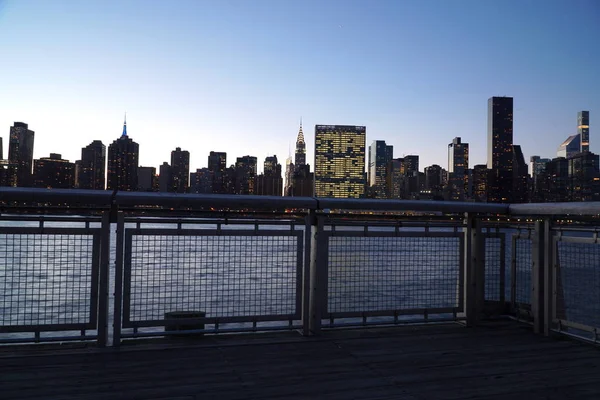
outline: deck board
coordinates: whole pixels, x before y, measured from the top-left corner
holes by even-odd
[[[378,400],[477,399],[527,398],[532,399],[600,399],[600,350],[592,345],[534,335],[527,326],[503,321],[469,329],[458,325],[441,325],[376,329],[325,331],[320,337],[306,338],[296,334],[239,335],[208,337],[196,340],[158,340],[104,349],[89,347],[70,348],[48,346],[29,348],[6,347],[0,349],[0,390],[2,399],[150,399],[159,400],[232,399],[371,399]]]

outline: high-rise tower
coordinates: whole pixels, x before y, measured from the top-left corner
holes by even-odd
[[[364,198],[365,182],[365,158],[366,126],[330,125],[315,125],[315,170],[314,177],[316,197],[357,198]]]
[[[369,152],[368,161],[369,159],[368,174],[369,186],[371,190],[372,194],[375,198],[386,198],[390,196],[387,189],[387,182],[386,173],[388,164],[393,158],[393,146],[387,145],[385,141],[379,140],[375,140],[369,147]]]
[[[137,190],[137,173],[139,154],[139,145],[127,136],[126,119],[123,126],[123,132],[120,138],[116,139],[108,148],[108,175],[107,190],[113,190],[133,191]]]
[[[578,114],[578,132],[581,137],[580,142],[581,140],[581,152],[589,151],[589,111],[579,111]]]
[[[306,164],[306,146],[302,126],[302,119],[300,122],[300,126],[296,142],[295,159],[295,163],[296,167]]]
[[[82,149],[80,167],[80,174],[78,178],[79,184],[79,188],[86,189],[105,190],[106,151],[106,147],[100,140],[96,140]]]
[[[487,162],[490,175],[488,182],[488,201],[493,202],[512,202],[513,189],[513,97],[493,97],[488,100],[488,158]]]
[[[8,159],[11,166],[9,172],[9,185],[14,186],[29,187],[33,185],[33,178],[32,173],[33,163],[34,131],[28,129],[28,124],[21,122],[15,122],[10,129],[9,144],[9,152]]]
[[[469,147],[468,143],[462,143],[460,137],[456,137],[448,146],[448,173],[450,174],[449,181],[452,191],[451,195],[453,200],[465,200],[467,193],[467,175],[469,164]]]
[[[212,187],[212,193],[227,193],[227,189],[225,183],[226,158],[227,156],[225,152],[220,152],[210,151],[208,158],[208,169],[211,173]]]
[[[189,169],[189,163],[190,155],[189,151],[182,150],[178,147],[173,151],[171,153],[171,185],[170,191],[178,193],[185,193],[188,187]]]

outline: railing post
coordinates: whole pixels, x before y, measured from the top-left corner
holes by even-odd
[[[316,224],[316,219],[315,210],[309,210],[309,211],[305,218],[304,247],[303,279],[302,292],[302,312],[303,334],[305,336],[310,336],[311,318],[311,289],[312,291],[311,278],[312,274],[311,271],[313,248],[313,234],[314,236],[313,228]]]
[[[321,233],[323,230],[323,218],[317,216],[313,209],[310,221],[310,247],[309,270],[309,292],[308,296],[309,310],[307,317],[308,328],[304,335],[318,335],[321,330],[321,324],[323,304],[324,297],[328,294],[323,293],[324,283],[323,279],[323,258],[327,256],[322,253],[326,252],[323,235]],[[327,279],[326,274],[324,279]]]
[[[532,242],[532,267],[531,304],[533,319],[534,332],[537,334],[544,332],[545,286],[545,281],[546,249],[549,247],[545,221],[535,221],[534,234]]]
[[[124,231],[125,227],[124,220],[124,216],[123,212],[118,212],[116,216],[117,218],[116,241],[115,270],[115,281],[113,323],[113,346],[119,347],[121,343],[122,314],[123,306],[122,302],[124,289],[123,282],[124,242]],[[127,256],[131,256],[129,253]]]
[[[484,303],[485,265],[484,266],[485,246],[485,241],[482,233],[480,220],[473,214],[467,212],[466,217],[466,235],[463,267],[464,269],[464,305],[466,317],[466,325],[470,327],[475,326],[480,318]]]
[[[544,271],[544,277],[543,281],[544,287],[544,300],[543,305],[544,325],[543,323],[544,330],[543,332],[545,336],[550,336],[552,328],[554,311],[553,307],[555,291],[554,282],[554,261],[555,253],[554,242],[551,227],[551,219],[547,218],[544,221],[544,236],[545,240],[544,253],[544,263],[543,267]]]
[[[109,211],[104,211],[102,215],[101,229],[100,252],[99,275],[99,284],[98,288],[99,292],[98,307],[98,344],[101,348],[107,346],[108,341],[109,311],[109,270],[110,266],[109,262],[110,256],[110,215]]]

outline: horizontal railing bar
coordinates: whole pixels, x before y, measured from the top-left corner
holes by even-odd
[[[87,235],[98,234],[101,232],[101,228],[69,228],[47,227],[12,227],[0,226],[0,233],[5,234],[9,233],[12,234],[39,234],[62,235],[74,235],[83,236]]]
[[[163,218],[157,217],[153,218],[143,217],[125,217],[125,223],[158,224],[185,224],[189,225],[193,224],[200,225],[211,225],[220,224],[224,227],[228,225],[284,225],[304,225],[304,220],[299,218],[286,220],[284,219],[237,219],[242,217],[235,216],[235,219],[226,217],[205,219],[198,219],[193,217],[187,218]]]
[[[329,312],[324,314],[324,318],[350,318],[369,317],[398,316],[404,315],[445,314],[450,314],[463,312],[459,307],[443,307],[441,308],[429,308],[407,309],[401,309],[397,310],[391,309],[387,310],[365,311],[334,312],[333,313]]]
[[[212,229],[175,229],[153,228],[126,228],[126,232],[136,236],[224,236],[265,237],[276,236],[274,237],[285,236],[299,236],[303,234],[303,232],[299,230],[269,230],[265,229],[255,230],[240,230],[226,229],[222,230]]]
[[[206,334],[239,333],[272,331],[297,330],[302,329],[302,325],[298,324],[292,325],[268,326],[245,327],[235,328],[222,328],[202,329],[179,331],[164,331],[146,332],[124,333],[121,334],[121,338],[126,339],[130,339],[148,337],[175,336],[184,336],[198,334]]]
[[[0,339],[0,344],[21,343],[25,344],[28,343],[56,342],[72,341],[83,340],[87,341],[90,340],[97,340],[98,336],[96,335],[81,335],[77,336],[57,336],[41,337],[37,338],[33,337],[29,338],[6,338]]]
[[[596,239],[589,237],[577,237],[565,236],[561,236],[559,237],[555,237],[555,240],[558,242],[579,243],[582,244],[600,244],[597,239]]]
[[[556,215],[600,215],[600,202],[573,202],[551,203],[534,203],[512,204],[508,207],[508,213],[513,216]]]
[[[554,318],[553,323],[558,324],[560,324],[560,326],[567,327],[580,330],[583,331],[593,333],[600,330],[600,328],[595,327],[585,324],[583,324],[567,320],[559,319],[555,319]]]
[[[109,207],[112,203],[113,192],[106,190],[63,189],[26,188],[22,187],[0,187],[0,202],[7,202],[12,201],[28,203],[33,203],[56,202],[67,203],[73,205],[92,205]]]
[[[337,323],[323,322],[322,328],[326,329],[331,328],[357,327],[368,326],[382,326],[386,325],[391,326],[399,325],[422,324],[444,323],[457,322],[466,320],[466,317],[461,316],[451,317],[426,317],[424,316],[421,318],[404,319],[385,321],[371,321],[341,322]]]
[[[188,324],[211,324],[232,323],[255,322],[272,322],[283,321],[298,320],[302,317],[299,312],[294,314],[269,315],[249,316],[239,316],[217,317],[188,318],[174,319],[147,320],[139,321],[123,321],[123,328],[155,327],[169,325]]]
[[[465,234],[461,232],[449,232],[429,231],[415,232],[399,231],[395,232],[389,231],[357,231],[334,230],[330,231],[325,231],[321,234],[325,236],[338,237],[398,237],[425,238],[429,237],[436,238],[434,237],[440,238],[444,237],[449,238],[457,238],[461,237]]]
[[[45,222],[61,222],[84,223],[88,222],[95,223],[101,223],[101,217],[87,216],[70,216],[40,215],[4,215],[0,215],[0,221],[8,221],[31,222],[39,222],[41,219]]]
[[[95,330],[97,327],[95,323],[79,323],[75,324],[71,323],[72,324],[54,324],[22,325],[8,325],[0,326],[0,333],[33,333],[40,332],[63,331],[68,331]]]
[[[365,226],[374,227],[387,227],[394,228],[398,227],[403,228],[410,228],[414,227],[423,228],[461,228],[466,225],[463,223],[452,222],[446,223],[437,222],[431,223],[424,221],[415,222],[393,221],[352,221],[330,220],[326,220],[323,226],[359,227]]]

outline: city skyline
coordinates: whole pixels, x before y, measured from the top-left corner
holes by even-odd
[[[207,161],[206,165],[199,166],[193,165],[190,162],[192,152],[181,148],[181,146],[176,146],[174,150],[170,152],[170,161],[164,161],[158,165],[143,165],[139,160],[140,151],[138,147],[138,153],[136,157],[139,167],[155,168],[158,170],[166,165],[173,166],[173,152],[182,152],[186,153],[185,170],[188,171],[187,178],[189,181],[189,172],[193,172],[197,169],[210,168],[210,158],[213,153],[220,154],[224,154],[230,157],[225,166],[232,166],[236,164],[231,159],[242,157],[234,154],[230,154],[226,151],[220,152],[213,150],[209,150],[209,154],[206,157]],[[493,96],[488,99],[488,123],[487,142],[488,152],[485,161],[480,164],[485,164],[489,167],[493,164],[492,149],[493,145],[490,140],[492,133],[491,128],[489,125],[492,120],[490,118],[492,111],[492,101],[495,99],[505,99],[510,101],[510,141],[502,146],[508,149],[507,145],[519,145],[519,150],[522,155],[522,145],[515,143],[512,139],[512,126],[514,122],[512,119],[513,111],[513,103],[514,99],[511,97],[499,97]],[[568,157],[580,151],[582,144],[581,133],[568,136],[566,141],[563,140],[558,147],[558,151],[554,150],[555,157]],[[301,163],[305,163],[315,165],[315,159],[307,160],[307,154],[310,147],[307,149],[304,139],[302,118],[300,121],[299,130],[296,145],[295,153],[291,153],[291,147],[288,153],[288,157],[291,157],[293,163],[297,164],[299,153],[298,145],[300,145]],[[577,112],[577,123],[576,128],[579,133],[582,127],[581,116],[584,115],[586,125],[584,125],[586,138],[588,144],[587,148],[594,148],[589,144],[594,142],[594,134],[590,140],[589,132],[590,124],[589,119],[590,111],[586,110]],[[385,140],[381,139],[371,139],[365,135],[365,142],[366,146],[365,155],[365,173],[371,174],[370,166],[371,158],[371,145],[377,142],[385,144]],[[35,151],[36,147],[32,142],[35,131],[30,129],[27,131],[31,133],[31,143],[28,144],[28,151],[34,160],[39,159],[48,158],[53,154],[57,154],[64,155],[60,148],[49,152],[49,156],[34,157],[38,152]],[[448,163],[451,158],[446,158],[445,160],[437,161],[427,165],[421,162],[419,172],[424,172],[428,166],[437,165],[446,165],[448,172],[453,172]],[[14,121],[9,133],[7,142],[9,145],[11,140],[17,140],[11,136],[14,129],[30,128],[26,122],[20,121]],[[122,133],[113,142],[114,145],[119,139],[127,138],[135,143],[139,148],[139,143],[128,135],[126,118],[122,126]],[[85,150],[85,147],[81,147],[79,156],[74,159],[63,157],[63,160],[74,162],[81,160],[84,155],[80,152]],[[387,145],[386,147],[389,154],[386,158],[392,157],[396,158],[401,157],[397,154],[393,154],[393,145]],[[512,159],[507,158],[504,163],[500,162],[506,168],[512,171]],[[259,159],[265,159],[273,156],[277,157],[277,154],[268,151],[264,158],[253,156]],[[570,147],[574,148],[568,152],[564,151],[566,144],[571,142]],[[532,157],[540,157],[540,154],[533,154],[529,157],[524,157],[527,161]],[[466,167],[471,167],[477,164],[470,160]],[[256,172],[258,174],[265,172],[258,167],[258,162]],[[92,144],[96,143],[103,144],[102,140],[93,140]],[[544,154],[541,158],[555,158],[554,154],[548,157]],[[10,160],[10,155],[7,151],[6,160]],[[0,134],[0,145],[4,142]],[[322,125],[316,124],[315,131]],[[458,139],[460,144],[461,137],[457,137],[452,140]],[[179,184],[180,188],[188,186]],[[470,143],[466,143],[467,149]],[[252,156],[251,154],[247,154],[244,156]],[[531,169],[528,174],[532,175]],[[408,154],[403,154],[402,157],[406,156]],[[108,174],[107,176],[107,186],[108,184]],[[529,161],[525,162],[529,165]],[[177,178],[180,180],[185,178]]]
[[[442,1],[402,2],[331,1],[325,4],[311,0],[298,5],[265,0],[252,3],[183,1],[172,4],[106,1],[74,2],[6,1],[0,3],[0,36],[11,40],[0,41],[1,54],[20,61],[2,64],[1,71],[0,127],[9,127],[16,121],[26,122],[36,133],[35,159],[58,153],[73,161],[79,158],[80,147],[97,139],[108,145],[118,134],[123,111],[129,112],[129,135],[140,144],[140,165],[157,167],[169,159],[169,151],[178,147],[189,151],[191,169],[206,167],[208,151],[224,151],[233,156],[254,155],[260,160],[275,153],[283,161],[292,145],[300,116],[307,127],[325,123],[368,126],[368,140],[384,140],[395,149],[396,156],[419,153],[421,167],[445,163],[445,146],[429,146],[458,136],[470,144],[471,164],[485,164],[486,131],[485,100],[494,95],[514,97],[514,142],[520,144],[527,160],[532,154],[550,158],[564,138],[576,133],[576,112],[589,109],[593,119],[600,109],[600,83],[595,74],[600,57],[595,40],[600,35],[598,3],[591,1],[552,1],[539,8],[535,3],[505,2],[501,4],[465,0],[459,6]],[[591,152],[600,152],[592,127]],[[306,143],[314,143],[314,131],[306,129]],[[314,149],[307,145],[307,160],[314,160]],[[5,145],[7,131],[1,132]]]

